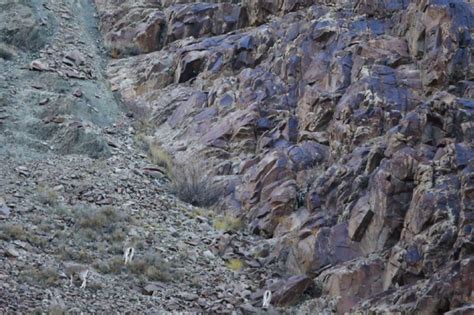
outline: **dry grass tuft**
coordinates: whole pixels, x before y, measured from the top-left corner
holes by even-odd
[[[146,135],[145,131],[141,131],[136,134],[134,138],[136,143],[146,152],[151,163],[163,168],[166,173],[166,175],[170,176],[174,165],[172,156],[152,137]],[[146,126],[139,127],[146,130],[150,127]]]
[[[94,267],[100,271],[100,272],[108,274],[119,274],[122,270],[123,265],[124,267],[124,262],[122,256],[115,256],[106,261],[102,260],[98,261],[94,264]]]
[[[175,165],[173,169],[170,187],[172,191],[178,198],[195,206],[202,207],[207,207],[211,206],[217,202],[223,192],[222,187],[215,182],[212,177],[207,174],[205,165],[195,160],[189,160],[188,162]]]
[[[242,220],[239,218],[235,217],[231,215],[225,215],[225,216],[214,219],[213,226],[216,230],[225,231],[234,231],[239,229],[242,228]]]
[[[60,279],[58,271],[51,267],[47,267],[43,266],[38,268],[33,268],[25,270],[20,274],[20,278],[25,281],[31,284],[40,284],[44,286],[56,286],[60,285]]]
[[[95,262],[94,253],[99,253],[104,255],[101,257],[109,257],[110,254],[121,257],[123,248],[123,242],[127,236],[129,227],[134,224],[134,220],[128,216],[127,212],[121,210],[110,206],[104,207],[96,207],[88,205],[77,205],[68,212],[64,219],[75,224],[71,228],[57,231],[57,237],[53,241],[55,252],[58,255],[64,260],[71,260],[86,263],[90,263]],[[114,259],[104,262],[97,262],[101,269],[109,273],[114,273],[119,272],[117,263],[118,259]]]
[[[1,225],[0,226],[0,239],[9,240],[20,240],[24,241],[28,239],[29,235],[28,231],[22,226],[24,225],[18,224],[5,223]]]
[[[129,270],[134,274],[139,275],[144,275],[150,281],[169,281],[176,280],[181,277],[176,271],[171,268],[170,264],[162,259],[158,253],[147,253],[146,255],[133,261],[129,266]]]
[[[242,260],[238,259],[231,259],[226,263],[227,267],[233,271],[237,272],[243,269],[244,265],[244,263]]]
[[[121,212],[113,207],[109,206],[107,207],[99,208],[99,209],[86,207],[78,208],[75,211],[76,222],[77,226],[83,229],[90,229],[96,231],[107,229],[111,232],[113,232],[112,228],[116,222],[125,220],[125,215]]]
[[[36,197],[37,201],[44,205],[54,206],[58,206],[59,204],[59,194],[53,189],[49,187],[42,186],[38,186],[37,190],[38,192],[37,196]]]
[[[168,175],[169,175],[173,168],[173,161],[171,155],[161,147],[158,145],[151,143],[149,146],[149,156],[152,163],[163,168],[164,168]]]

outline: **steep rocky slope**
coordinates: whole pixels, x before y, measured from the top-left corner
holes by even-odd
[[[113,89],[118,92],[128,108],[144,121],[164,148],[180,160],[201,159],[207,161],[211,173],[228,188],[221,209],[245,220],[250,231],[268,238],[272,259],[279,262],[280,272],[286,276],[307,275],[287,283],[296,296],[307,287],[308,279],[315,283],[321,297],[303,306],[316,311],[329,306],[339,313],[358,310],[437,313],[464,307],[473,303],[472,287],[474,270],[472,222],[474,177],[473,165],[473,6],[465,1],[430,0],[424,1],[252,1],[96,1],[105,43],[113,57],[106,71]],[[277,299],[272,303],[286,305],[298,299]]]
[[[7,313],[59,309],[75,312],[150,312],[177,311],[259,313],[265,290],[272,292],[270,313],[368,313],[467,314],[473,311],[474,186],[473,143],[474,128],[473,5],[467,1],[455,0],[335,0],[243,0],[221,1],[163,0],[0,0],[0,159],[0,310]],[[151,139],[183,166],[199,164],[226,190],[214,210],[204,210],[183,203],[168,193],[166,169],[152,164],[138,146],[142,138]],[[70,260],[92,270],[87,289],[69,286],[65,264]],[[132,240],[137,251],[133,265],[123,265],[123,246]],[[240,230],[219,227],[217,214],[245,223]]]

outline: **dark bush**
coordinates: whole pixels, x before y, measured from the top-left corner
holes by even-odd
[[[208,207],[216,203],[223,192],[223,189],[214,181],[212,177],[207,174],[206,167],[201,163],[194,160],[190,160],[185,163],[176,164],[173,168],[170,186],[172,191],[178,198],[195,206]]]

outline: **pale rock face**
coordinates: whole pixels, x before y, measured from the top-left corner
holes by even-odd
[[[288,1],[161,1],[160,5],[144,2],[136,6],[133,1],[116,2],[96,0],[106,45],[121,51],[116,57],[128,56],[126,47],[135,47],[139,55],[111,61],[108,70],[109,80],[131,111],[145,111],[156,135],[170,152],[179,158],[203,156],[228,187],[222,201],[223,209],[246,218],[251,231],[273,239],[279,248],[272,253],[288,274],[306,273],[322,285],[323,297],[340,299],[336,312],[341,313],[353,310],[435,313],[457,308],[474,301],[460,286],[472,278],[472,265],[473,125],[472,6],[465,1]],[[298,302],[289,294],[302,295],[310,286],[306,278],[291,278],[275,297],[284,305]],[[454,302],[445,306],[446,298]],[[415,296],[416,289],[425,292]]]

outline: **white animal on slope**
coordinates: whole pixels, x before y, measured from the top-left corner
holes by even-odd
[[[131,262],[134,256],[135,250],[133,247],[125,247],[124,252],[124,264],[126,265]]]
[[[65,275],[70,279],[70,286],[72,286],[75,278],[80,278],[78,279],[82,281],[80,288],[82,289],[86,288],[87,282],[87,277],[89,276],[90,272],[90,267],[88,266],[72,262],[62,262],[62,267],[63,265]]]
[[[271,300],[272,294],[270,290],[266,290],[268,291],[265,291],[263,298],[262,308],[265,309],[269,308]]]

